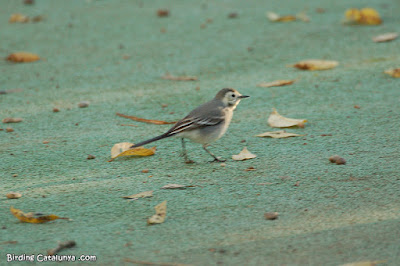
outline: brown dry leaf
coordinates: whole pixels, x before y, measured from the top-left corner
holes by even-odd
[[[275,81],[274,81],[266,83],[261,83],[256,86],[260,87],[269,87],[284,86],[292,84],[296,81],[294,80],[277,80]]]
[[[167,205],[167,201],[165,201],[155,206],[155,208],[156,214],[149,218],[148,217],[147,223],[150,225],[155,224],[159,224],[164,222],[166,215]]]
[[[9,61],[17,63],[20,63],[33,62],[41,59],[40,58],[38,55],[32,53],[26,52],[17,52],[10,54],[6,59]]]
[[[304,127],[304,123],[308,122],[307,121],[306,119],[297,119],[287,118],[280,115],[274,107],[273,110],[268,119],[268,123],[271,127],[280,128],[292,127],[295,126]]]
[[[9,23],[25,23],[29,22],[29,17],[19,13],[15,13],[10,16]]]
[[[311,60],[305,60],[295,63],[297,64],[291,65],[289,66],[294,67],[295,67],[299,69],[306,70],[312,70],[310,71],[319,70],[326,70],[334,68],[339,64],[337,61],[329,60],[309,59]]]
[[[7,193],[6,196],[8,199],[17,199],[22,197],[22,194],[21,193],[13,192],[9,192],[11,193]]]
[[[384,73],[389,75],[395,78],[400,78],[400,68],[396,68],[394,69],[389,69],[385,71],[384,72]]]
[[[130,147],[135,144],[127,142],[123,142],[125,143],[118,143],[113,146],[111,150],[111,159],[107,162],[110,162],[114,160],[119,157],[126,156],[141,156],[139,157],[155,155],[156,147],[153,147],[149,149],[147,148],[139,147],[131,149],[130,148]]]
[[[305,136],[303,135],[293,133],[289,133],[283,130],[279,130],[281,131],[266,132],[255,136],[259,137],[263,137],[280,138],[286,138],[300,136]]]
[[[257,156],[248,151],[247,147],[244,147],[242,151],[237,155],[232,155],[232,159],[234,160],[238,160],[240,161],[250,159],[256,158]]]
[[[177,184],[168,184],[160,188],[163,189],[184,189],[188,187],[188,186]]]
[[[61,217],[58,216],[53,214],[47,215],[45,215],[41,213],[32,213],[34,212],[24,213],[18,209],[16,209],[11,206],[10,209],[11,213],[22,222],[31,223],[43,223],[58,219],[65,219],[69,220],[69,218]]]
[[[371,8],[364,8],[360,10],[353,8],[352,8],[345,11],[345,20],[344,22],[349,24],[370,25],[378,25],[382,23],[382,19],[381,19],[379,14],[375,9]]]
[[[23,119],[21,118],[15,118],[9,117],[11,118],[5,118],[1,121],[4,123],[18,123],[23,121]]]
[[[116,113],[116,115],[122,117],[130,119],[135,121],[154,124],[160,125],[169,124],[174,124],[177,122],[169,122],[158,120],[152,120],[148,119],[140,118],[134,116],[130,116],[119,113]]]
[[[198,79],[197,77],[193,76],[173,76],[167,73],[168,74],[166,74],[160,78],[162,78],[162,79],[178,81],[197,81]]]
[[[123,198],[136,200],[140,198],[145,198],[154,196],[153,195],[153,191],[144,191],[146,192],[142,192],[132,195],[128,196],[124,196]]]
[[[391,33],[387,33],[376,36],[371,39],[375,42],[386,42],[391,41],[397,38],[398,37],[398,33],[393,32]]]
[[[341,266],[375,266],[382,263],[386,263],[388,261],[384,260],[380,260],[382,261],[364,261],[348,263],[340,265]]]
[[[272,12],[267,12],[266,15],[269,20],[273,22],[288,22],[293,21],[297,19],[296,16],[292,15],[281,16],[276,13]]]

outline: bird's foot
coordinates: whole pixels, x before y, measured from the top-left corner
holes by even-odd
[[[226,159],[222,159],[216,158],[212,161],[209,161],[209,163],[220,162],[226,162]]]

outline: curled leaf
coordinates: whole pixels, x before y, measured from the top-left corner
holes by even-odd
[[[385,71],[384,72],[384,73],[389,75],[395,78],[400,78],[400,68],[396,68],[394,69],[389,69]]]
[[[259,137],[263,137],[280,138],[286,138],[300,136],[305,136],[303,135],[293,133],[289,133],[283,130],[279,130],[281,131],[266,132],[255,136]]]
[[[249,151],[248,151],[247,147],[244,147],[242,151],[237,155],[232,155],[232,159],[235,160],[243,161],[242,160],[252,159],[258,157],[254,154],[253,154]]]
[[[292,127],[295,126],[304,127],[304,123],[308,121],[305,119],[297,119],[287,118],[280,115],[274,107],[273,110],[268,119],[268,123],[271,127],[280,128]]]
[[[127,118],[135,121],[148,123],[153,124],[163,125],[164,124],[174,124],[177,122],[169,122],[158,120],[153,120],[141,118],[133,116],[124,115],[124,114],[117,113],[115,114],[121,117]]]
[[[155,210],[156,214],[149,218],[148,217],[147,223],[150,225],[163,223],[165,221],[167,206],[166,207],[167,201],[165,201],[155,206]]]
[[[378,25],[382,23],[382,19],[381,19],[379,14],[375,9],[371,8],[364,8],[360,10],[353,8],[352,8],[345,11],[345,23],[351,24],[368,25]]]
[[[260,87],[269,87],[284,86],[288,85],[293,84],[295,80],[277,80],[275,81],[274,81],[266,83],[261,83],[256,86]]]
[[[393,33],[387,33],[376,36],[371,39],[375,42],[386,42],[391,41],[397,38],[398,37],[398,33],[397,33],[391,32]]]
[[[136,200],[140,198],[145,198],[154,196],[153,195],[153,191],[144,191],[146,192],[142,192],[132,195],[128,196],[124,196],[123,198]]]
[[[140,147],[130,149],[131,146],[135,144],[127,142],[123,143],[118,143],[113,146],[111,150],[111,159],[108,161],[110,162],[119,157],[126,156],[141,156],[139,157],[155,155],[156,147],[153,147],[149,149],[148,148]]]
[[[11,54],[6,58],[7,60],[12,62],[19,63],[33,62],[41,59],[40,58],[38,55],[32,53],[26,52],[17,52]]]
[[[23,120],[22,118],[18,118],[8,117],[10,118],[5,118],[1,121],[4,123],[18,123],[23,121]]]
[[[69,218],[61,217],[52,214],[48,215],[45,215],[41,213],[32,213],[34,212],[25,213],[18,209],[16,209],[11,206],[10,209],[11,213],[22,222],[31,223],[43,223],[51,221],[58,219],[65,219],[69,220]]]
[[[308,70],[312,71],[317,70],[326,70],[334,68],[339,64],[337,61],[329,60],[309,59],[311,60],[304,60],[297,63],[293,65],[291,65],[291,67],[295,67],[302,70]]]

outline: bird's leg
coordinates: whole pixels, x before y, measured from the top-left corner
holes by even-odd
[[[184,157],[185,161],[185,163],[190,164],[195,162],[191,160],[190,160],[187,155],[185,143],[184,138],[181,138],[182,146],[182,156]]]
[[[227,160],[221,159],[220,159],[217,157],[205,147],[209,146],[206,144],[204,146],[203,144],[203,149],[213,157],[214,159],[215,160],[209,162],[224,162]]]

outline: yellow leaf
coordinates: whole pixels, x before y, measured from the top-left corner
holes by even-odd
[[[398,37],[398,33],[391,32],[393,33],[387,33],[376,36],[372,38],[374,42],[386,42],[391,41],[397,38]]]
[[[267,12],[266,15],[269,20],[273,22],[288,22],[293,21],[297,19],[296,16],[291,15],[281,16],[276,13],[272,12]]]
[[[45,215],[41,213],[32,213],[34,212],[24,213],[18,209],[16,209],[11,206],[10,209],[11,213],[22,222],[31,223],[43,223],[58,219],[67,219],[69,218],[60,217],[56,215],[51,214],[49,215]]]
[[[386,263],[388,261],[384,260],[380,260],[382,261],[363,261],[348,263],[340,265],[341,266],[375,266],[382,263]]]
[[[167,201],[165,201],[155,206],[155,208],[156,214],[151,217],[147,220],[147,223],[150,225],[155,224],[159,224],[164,222],[165,221],[167,206],[166,207]]]
[[[266,132],[255,136],[259,137],[263,137],[280,138],[286,138],[300,136],[305,136],[303,135],[293,133],[289,133],[283,130],[279,130],[281,131]]]
[[[156,147],[153,147],[149,149],[148,148],[140,147],[130,149],[131,146],[135,144],[132,143],[126,142],[122,143],[119,143],[115,144],[111,150],[111,155],[112,159],[108,161],[110,162],[119,157],[126,156],[141,156],[139,157],[155,155]]]
[[[397,68],[393,69],[389,69],[383,72],[395,78],[400,78],[400,68]]]
[[[153,195],[153,191],[147,191],[143,192],[136,194],[128,196],[124,196],[123,198],[136,200],[140,198],[145,198],[154,196]]]
[[[364,8],[360,10],[352,8],[345,11],[345,22],[348,23],[352,24],[369,25],[378,25],[382,23],[382,19],[381,19],[379,14],[375,9],[371,8]]]
[[[249,151],[248,151],[247,147],[244,147],[242,151],[237,155],[232,155],[232,159],[234,160],[238,160],[242,161],[243,160],[252,159],[258,157],[254,154],[253,154]]]
[[[289,85],[294,83],[295,80],[277,80],[275,81],[274,81],[266,83],[261,83],[256,86],[260,87],[267,87],[284,86]]]
[[[41,59],[40,58],[38,55],[32,53],[26,52],[17,52],[9,55],[6,59],[9,61],[11,61],[17,63],[33,62]]]
[[[312,70],[310,71],[319,70],[325,70],[334,68],[339,64],[337,61],[329,60],[309,59],[311,60],[304,60],[297,63],[293,65],[290,66],[294,67],[304,70]]]
[[[268,119],[268,123],[271,127],[280,128],[292,127],[295,126],[304,127],[304,123],[308,121],[305,119],[297,119],[287,118],[280,115],[274,107],[273,110]]]
[[[15,13],[10,16],[9,23],[25,23],[29,22],[29,17],[19,13]]]

